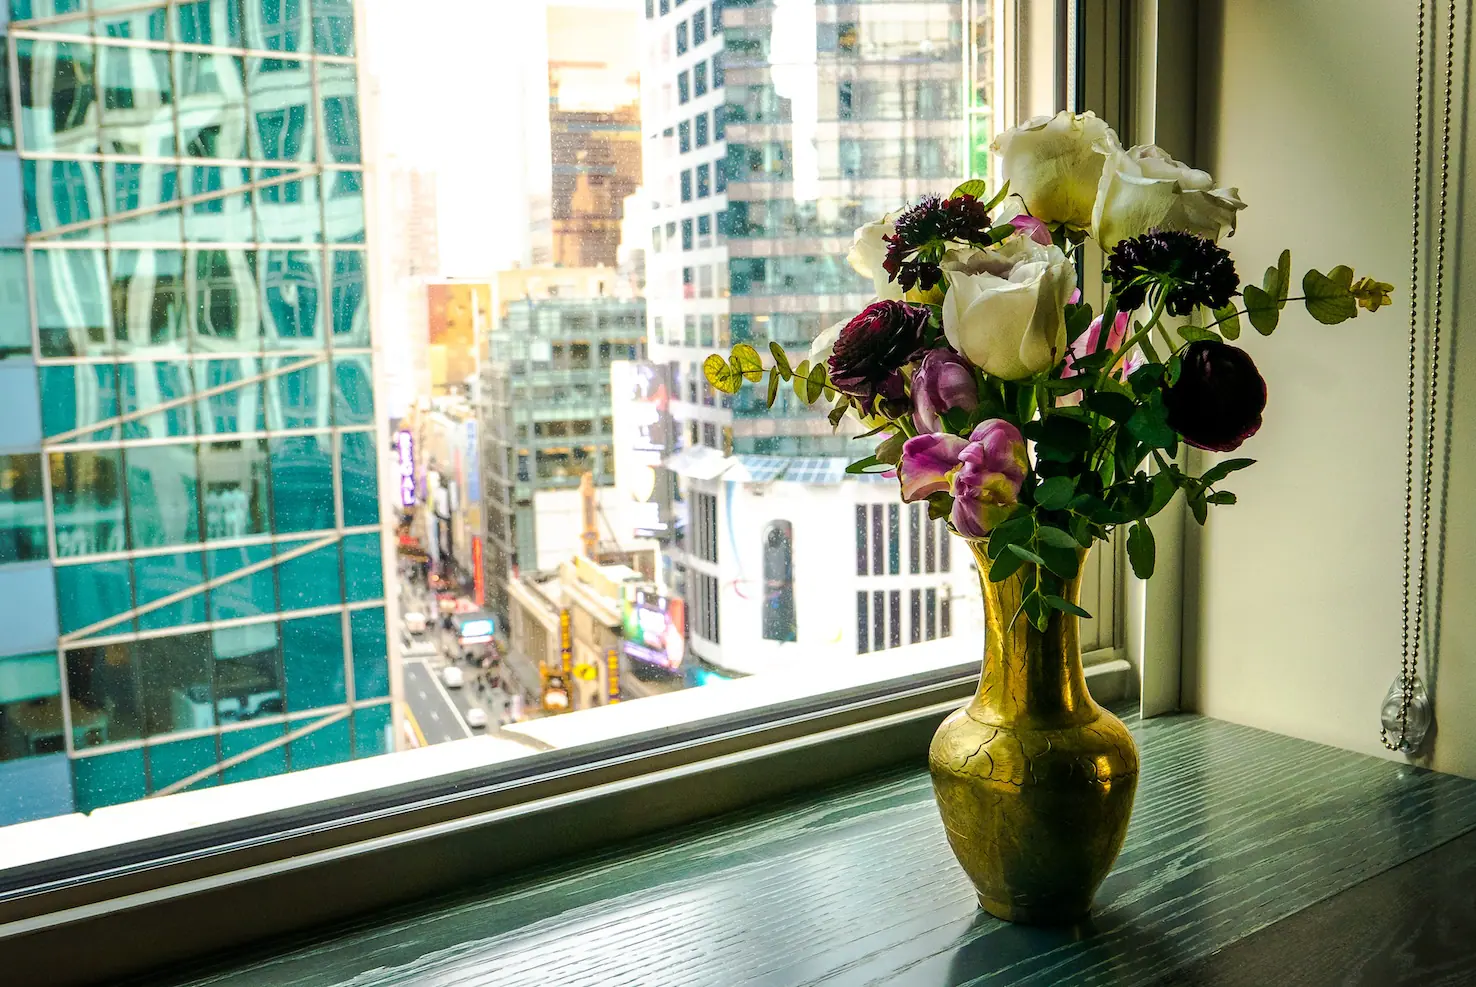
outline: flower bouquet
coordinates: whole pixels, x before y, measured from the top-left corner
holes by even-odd
[[[1225,479],[1254,460],[1228,458],[1195,475],[1178,460],[1180,444],[1231,453],[1260,428],[1268,391],[1249,353],[1233,345],[1244,325],[1271,335],[1286,304],[1300,301],[1317,322],[1334,325],[1388,303],[1392,286],[1339,267],[1305,272],[1295,296],[1289,250],[1255,284],[1244,283],[1220,240],[1234,232],[1240,197],[1154,146],[1124,147],[1092,112],[1031,119],[995,139],[1006,182],[991,195],[983,180],[966,181],[945,198],[930,196],[857,229],[848,261],[875,285],[877,301],[825,331],[797,367],[771,342],[769,363],[746,342],[706,359],[706,379],[726,394],[766,379],[770,406],[785,383],[807,402],[827,401],[833,426],[852,416],[875,448],[849,466],[851,472],[895,471],[904,501],[921,501],[969,543],[978,562],[986,608],[986,656],[978,697],[939,728],[929,759],[952,846],[991,913],[1029,921],[1067,920],[1082,915],[1120,848],[1135,788],[1137,757],[1125,728],[1086,694],[1076,633],[1078,586],[1086,550],[1126,524],[1126,551],[1134,573],[1145,579],[1154,571],[1155,541],[1147,522],[1181,492],[1196,522],[1205,523],[1209,507],[1236,503]],[[1103,303],[1099,313],[1078,289],[1088,241],[1103,251]]]

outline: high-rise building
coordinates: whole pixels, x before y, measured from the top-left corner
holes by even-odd
[[[758,387],[729,398],[709,388],[700,368],[707,353],[746,341],[764,353],[777,342],[798,365],[819,330],[859,311],[873,298],[873,286],[850,269],[845,259],[855,227],[926,193],[945,193],[974,171],[970,121],[985,113],[972,40],[977,24],[965,25],[965,0],[919,0],[905,4],[858,4],[833,0],[647,0],[643,77],[644,189],[652,202],[646,288],[651,358],[672,365],[672,410],[684,448],[669,463],[682,478],[686,523],[666,549],[665,581],[687,600],[692,657],[719,672],[760,672],[792,663],[794,642],[811,658],[868,652],[949,636],[953,596],[970,584],[963,552],[950,555],[941,521],[928,521],[921,506],[901,505],[894,480],[846,477],[845,465],[871,451],[783,389],[771,410]],[[854,541],[857,566],[836,564]]]
[[[309,4],[211,2],[118,4],[72,0],[13,0],[6,77],[18,79],[13,149],[0,153],[0,415],[0,612],[0,823],[375,755],[392,747],[379,458],[385,437],[376,424],[375,373],[365,282],[366,244],[353,0],[316,0]]]
[[[644,358],[645,305],[611,269],[547,268],[506,272],[499,278],[481,393],[484,426],[487,539],[484,554],[490,608],[506,620],[506,583],[516,571],[539,569],[537,496],[544,491],[576,491],[585,472],[592,473],[597,488],[613,485],[611,366],[616,361]]]

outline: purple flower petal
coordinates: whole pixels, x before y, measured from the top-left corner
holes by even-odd
[[[1022,214],[1011,218],[1008,222],[1022,233],[1038,243],[1047,246],[1053,243],[1050,231],[1044,222],[1032,216]]]
[[[959,466],[959,454],[970,443],[967,438],[944,433],[934,433],[910,437],[904,445],[898,470],[904,501],[910,502],[925,499],[932,494],[949,489],[949,473]]]

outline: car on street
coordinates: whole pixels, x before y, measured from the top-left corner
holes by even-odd
[[[476,729],[482,729],[486,727],[488,719],[485,709],[478,707],[471,707],[466,714],[465,719],[469,727]]]
[[[464,684],[464,675],[463,671],[460,667],[453,665],[448,665],[442,671],[442,681],[445,686],[452,689],[461,688]]]

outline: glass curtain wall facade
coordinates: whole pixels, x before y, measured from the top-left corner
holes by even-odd
[[[0,187],[0,216],[20,215],[23,249],[4,243],[4,293],[27,292],[23,322],[6,319],[0,333],[31,377],[38,451],[4,462],[0,566],[44,560],[54,599],[48,648],[0,659],[0,731],[5,759],[65,755],[72,806],[81,811],[145,796],[343,761],[392,749],[374,394],[366,284],[365,228],[352,0],[197,0],[149,4],[111,0],[10,0],[8,63],[18,156],[13,187]]]

